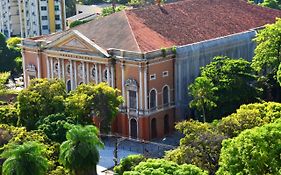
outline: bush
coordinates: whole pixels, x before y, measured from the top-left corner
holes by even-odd
[[[6,124],[15,126],[17,125],[18,117],[18,109],[13,105],[3,105],[5,106],[0,106],[0,123],[2,124]]]
[[[207,175],[208,173],[193,165],[189,165],[185,164],[183,165],[179,165],[173,162],[162,159],[149,159],[145,162],[142,162],[138,165],[135,167],[133,171],[128,171],[124,172],[124,175],[144,175],[142,174],[149,175],[153,174],[162,175]]]
[[[114,172],[118,174],[119,175],[124,175],[122,174],[126,171],[130,171],[141,162],[145,160],[145,157],[142,155],[129,155],[128,157],[121,159],[120,163],[119,165],[114,167]]]
[[[86,23],[90,21],[88,20],[81,20],[83,21],[79,20],[75,20],[77,21],[72,21],[74,22],[70,23],[69,28],[72,28],[80,25]]]
[[[258,127],[242,132],[241,134],[234,138],[223,141],[223,146],[221,152],[219,165],[221,165],[217,173],[218,175],[235,174],[251,174],[255,175],[260,174],[281,174],[281,146],[280,148],[281,140],[281,122],[279,122],[263,125],[265,126]]]

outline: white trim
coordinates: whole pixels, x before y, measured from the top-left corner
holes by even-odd
[[[37,75],[38,73],[37,77],[40,78],[41,78],[41,60],[39,56],[39,53],[37,53]]]
[[[142,95],[143,91],[143,87],[141,86],[143,86],[142,79],[142,68],[140,64],[139,66],[139,86],[140,84],[139,91],[139,95],[140,97],[139,102],[140,100],[139,104],[141,105],[139,107],[142,111],[143,107],[143,93]]]
[[[74,67],[74,88],[78,87],[77,86],[77,62],[75,61],[73,61]]]
[[[86,79],[85,68],[85,62],[82,62],[83,76],[83,83],[86,83]]]
[[[54,58],[50,57],[51,65],[51,79],[55,78],[54,77],[54,68],[53,59]]]
[[[61,79],[61,61],[58,57],[57,59],[58,63],[58,78]]]
[[[150,80],[156,80],[157,78],[155,73],[150,75]]]
[[[163,71],[162,73],[162,77],[168,77],[169,75],[169,71]],[[165,76],[165,74],[166,74],[166,75]]]
[[[102,68],[100,63],[98,67],[100,68],[98,68],[99,70],[99,82],[102,82]]]
[[[111,81],[111,87],[115,88],[115,73],[114,75],[115,71],[114,73],[114,67],[115,66],[111,65],[111,77],[110,75]]]
[[[50,79],[50,66],[49,63],[50,65],[49,61],[49,57],[47,55],[46,59],[47,71],[47,79]]]
[[[75,89],[74,88],[74,82],[73,69],[73,61],[71,60],[69,60],[70,70],[70,74],[71,86],[71,90]]]
[[[24,87],[27,88],[27,79],[26,72],[25,59],[25,55],[23,51],[22,54],[22,60],[23,60],[22,64],[23,68],[24,80]]]
[[[124,100],[124,104],[126,104],[125,91],[125,76],[124,71],[125,67],[124,63],[121,63],[121,69],[122,83],[122,95]]]
[[[148,105],[147,100],[148,102],[147,97],[148,99],[147,92],[147,87],[148,89],[147,84],[147,68],[148,70],[147,66],[146,64],[144,71],[144,102],[145,100],[144,104],[145,102],[144,107],[146,112],[148,108]]]
[[[65,66],[64,59],[60,60],[62,61],[62,77],[64,83],[65,81]]]
[[[86,72],[87,79],[87,83],[90,83],[89,68],[89,64],[90,63],[86,62],[86,70],[87,74]]]

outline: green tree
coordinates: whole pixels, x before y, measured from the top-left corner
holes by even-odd
[[[259,89],[257,89],[255,84],[256,80],[253,69],[251,68],[251,64],[247,61],[243,59],[231,59],[227,57],[215,57],[212,62],[201,69],[201,76],[199,76],[209,80],[213,84],[216,91],[209,92],[216,97],[215,104],[218,106],[210,112],[210,115],[220,118],[220,117],[229,115],[237,109],[240,105],[249,103],[257,101],[259,93]]]
[[[20,44],[22,39],[18,37],[13,37],[9,38],[6,42],[8,47],[11,48],[19,48],[18,45],[19,44]]]
[[[217,173],[218,175],[237,174],[247,174],[251,175],[264,174],[281,174],[281,156],[280,158],[281,150],[280,144],[281,142],[281,123],[280,121],[276,123],[267,124],[263,126],[254,128],[243,132],[241,134],[234,138],[223,141],[223,146],[221,151],[220,160],[220,167]]]
[[[77,21],[72,21],[74,22],[70,23],[69,28],[72,28],[85,23],[89,22],[89,20],[81,20],[83,21],[79,20],[75,20]]]
[[[146,158],[142,155],[129,155],[128,157],[124,158],[121,159],[120,164],[114,167],[114,172],[118,174],[119,175],[124,175],[122,174],[126,171],[130,171],[133,170],[135,166],[136,166],[141,162],[146,160]]]
[[[221,147],[221,143],[223,139],[228,138],[224,134],[218,131],[214,124],[207,123],[203,123],[196,121],[190,120],[192,121],[185,121],[181,122],[176,125],[176,129],[185,135],[180,141],[180,146],[174,150],[168,151],[165,155],[165,159],[181,164],[187,163],[188,164],[193,164],[205,170],[207,170],[212,174],[214,174],[218,168],[218,163],[220,152]]]
[[[117,6],[114,10],[112,6],[103,8],[102,11],[101,15],[103,16],[107,16],[116,12],[117,12],[127,9],[128,7],[124,5],[121,5]]]
[[[60,148],[60,152],[59,161],[68,169],[72,172],[77,175],[86,175],[97,174],[96,170],[96,166],[99,160],[99,153],[98,148],[103,148],[103,144],[98,137],[99,132],[97,128],[93,126],[89,125],[84,127],[78,125],[74,125],[67,133],[66,137],[67,141],[63,142]]]
[[[64,112],[64,100],[66,96],[66,89],[65,85],[62,81],[58,80],[36,79],[32,79],[28,88],[21,91],[18,96],[18,105],[20,114],[19,121],[19,125],[26,126],[28,130],[36,129],[36,123],[41,119],[51,114],[61,113]]]
[[[67,115],[75,119],[77,123],[82,124],[88,124],[92,123],[92,118],[91,114],[93,113],[99,118],[100,122],[100,128],[102,132],[107,132],[110,130],[110,126],[115,116],[117,115],[120,104],[124,101],[122,100],[122,96],[119,95],[120,93],[118,89],[114,89],[105,83],[101,83],[97,85],[90,85],[83,84],[78,86],[75,90],[71,92],[69,96],[66,100],[66,111]]]
[[[264,29],[259,32],[255,40],[257,42],[257,46],[255,50],[255,55],[252,62],[252,67],[258,72],[260,77],[259,80],[261,86],[265,91],[265,95],[267,100],[279,100],[280,96],[280,87],[276,80],[276,76],[278,68],[281,62],[281,19],[277,19],[276,24],[266,25]]]
[[[2,173],[5,175],[41,175],[45,174],[48,168],[48,161],[44,155],[45,149],[43,145],[35,142],[28,142],[21,145],[14,145],[8,150],[4,151],[0,156],[6,159],[3,165],[2,169]]]
[[[57,113],[59,114],[52,114],[48,116],[41,121],[40,122],[38,128],[38,130],[42,130],[48,137],[50,139],[53,141],[55,141],[61,143],[66,140],[66,134],[68,130],[69,129],[65,126],[68,124],[73,123],[75,122],[71,119],[73,118],[66,117],[65,114],[61,113]]]
[[[173,162],[162,159],[149,159],[146,161],[141,163],[135,167],[133,171],[126,171],[125,170],[124,175],[152,175],[150,174],[157,175],[165,175],[207,175],[208,173],[193,165],[189,165],[185,164],[183,165],[179,165]]]
[[[204,123],[206,120],[206,113],[211,109],[214,107],[216,107],[216,105],[214,101],[216,101],[216,98],[214,94],[217,89],[211,81],[205,77],[197,77],[193,83],[188,87],[189,93],[193,98],[193,99],[194,100],[190,101],[189,106],[192,108],[194,108],[202,113]]]
[[[281,65],[280,63],[278,68],[277,75],[277,79],[280,86],[281,86]]]

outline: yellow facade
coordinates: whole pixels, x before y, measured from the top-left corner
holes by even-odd
[[[55,9],[54,0],[49,0],[48,3],[49,1],[48,5],[49,9],[48,7],[49,11],[47,12],[49,12],[49,16],[50,32],[52,33],[56,32],[55,16]]]

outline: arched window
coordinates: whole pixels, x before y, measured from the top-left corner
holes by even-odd
[[[66,67],[67,71],[67,74],[70,75],[71,69],[70,63],[69,65],[68,63]]]
[[[79,73],[78,71],[78,75],[81,79],[82,78],[84,74],[83,75],[84,70],[83,69],[83,65],[81,64],[79,64],[78,69]]]
[[[135,119],[131,119],[130,122],[130,134],[131,138],[137,138],[137,131],[138,133],[137,128],[138,130],[137,125],[137,121]]]
[[[150,98],[149,102],[149,106],[150,110],[156,110],[157,100],[156,99],[157,97],[156,96],[157,94],[155,89],[154,89],[150,91],[149,100]]]
[[[163,106],[165,106],[165,107],[169,105],[169,90],[168,86],[165,86],[163,89]]]
[[[70,92],[71,90],[71,80],[68,80],[67,83],[67,92]]]

